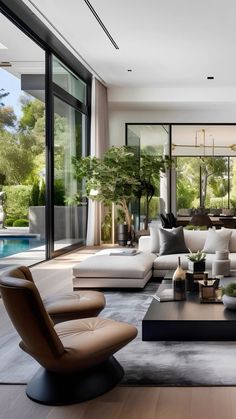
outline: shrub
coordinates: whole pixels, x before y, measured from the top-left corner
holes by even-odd
[[[187,230],[201,230],[203,231],[208,229],[207,226],[197,226],[189,224],[185,226],[184,229]]]
[[[32,186],[30,185],[14,185],[10,186],[4,186],[2,190],[6,192],[6,200],[4,204],[4,208],[7,216],[7,218],[15,218],[13,219],[26,218],[28,215],[28,211]]]
[[[11,217],[7,218],[6,218],[4,222],[4,225],[9,227],[13,226],[13,224],[15,220],[15,218],[9,218]]]
[[[46,203],[46,185],[44,179],[41,184],[40,191],[39,189],[38,201],[38,205],[40,206],[44,206]]]
[[[30,222],[26,219],[18,219],[13,222],[13,227],[28,227],[29,223]]]
[[[225,197],[217,198],[219,197],[214,197],[210,198],[209,203],[209,207],[212,208],[227,208],[228,206],[228,198],[226,195]]]
[[[33,206],[38,206],[39,196],[40,189],[39,184],[39,179],[36,179],[33,184],[31,192],[30,201],[30,205]]]
[[[60,206],[64,206],[65,204],[65,189],[63,180],[59,179],[55,179],[54,184],[54,205]]]

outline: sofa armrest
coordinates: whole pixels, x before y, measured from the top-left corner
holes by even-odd
[[[151,253],[151,237],[149,236],[141,236],[139,239],[138,246],[138,250],[143,252],[147,252]]]

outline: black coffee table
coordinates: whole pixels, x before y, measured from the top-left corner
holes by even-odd
[[[142,322],[142,339],[145,341],[157,341],[161,340],[170,341],[181,341],[185,340],[192,341],[236,341],[236,311],[231,311],[227,309],[221,304],[200,304],[198,294],[192,294],[188,293],[186,301],[181,301],[159,302],[154,298]],[[236,280],[235,276],[231,281]]]

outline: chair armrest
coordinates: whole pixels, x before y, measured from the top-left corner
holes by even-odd
[[[138,246],[138,250],[143,252],[147,252],[151,253],[151,237],[149,236],[141,236],[139,239]]]

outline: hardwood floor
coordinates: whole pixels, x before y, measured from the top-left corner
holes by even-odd
[[[117,387],[108,393],[96,399],[80,404],[58,407],[38,405],[27,398],[24,385],[0,385],[0,419],[126,419],[236,419],[236,387],[165,387]],[[32,269],[37,286],[44,297],[53,293],[72,289],[71,279],[72,275],[71,268],[77,262],[93,254],[98,249],[85,249],[59,257],[54,260],[36,266]],[[4,317],[0,316],[1,322],[1,332],[10,325],[4,324]]]
[[[37,404],[29,400],[25,394],[25,386],[21,385],[0,385],[0,418],[3,419],[212,419],[236,419],[236,388],[230,387],[215,387],[175,388],[161,387],[118,387],[106,394],[94,400],[79,404],[59,407],[45,406]]]

